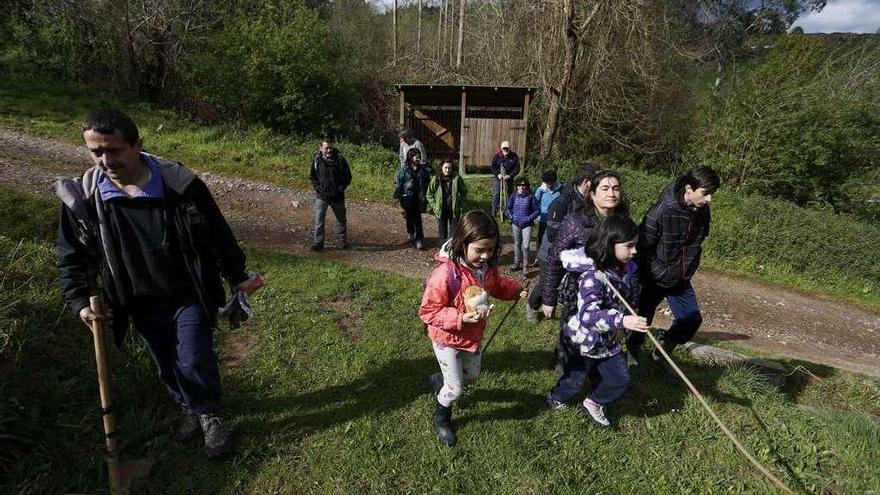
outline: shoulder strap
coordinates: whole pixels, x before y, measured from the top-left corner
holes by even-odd
[[[461,287],[461,274],[454,262],[447,262],[447,287],[450,301],[453,301],[459,292]]]

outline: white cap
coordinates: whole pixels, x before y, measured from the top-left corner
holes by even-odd
[[[510,148],[510,144],[508,140],[507,142],[506,140],[501,142],[501,146],[499,146],[503,149],[506,148]]]

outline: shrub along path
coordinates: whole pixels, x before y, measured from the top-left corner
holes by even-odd
[[[704,316],[704,324],[698,336],[709,341],[731,343],[756,352],[819,363],[880,377],[880,315],[850,305],[701,270],[694,280]],[[259,182],[205,172],[200,174],[209,186],[238,236],[243,242],[300,254],[309,253],[313,214],[311,193]],[[348,251],[339,250],[333,236],[335,221],[328,211],[327,249],[316,256],[423,279],[430,269],[436,245],[436,223],[432,216],[425,216],[424,223],[430,249],[420,253],[408,247],[403,219],[397,209],[381,204],[357,201],[348,203],[349,232],[354,248]],[[51,185],[56,176],[80,174],[91,162],[84,148],[57,141],[35,137],[0,127],[0,183],[32,192],[51,194]],[[511,242],[506,242],[502,263],[512,261]],[[669,315],[659,314],[657,324],[668,325]],[[352,188],[359,187],[356,176]]]

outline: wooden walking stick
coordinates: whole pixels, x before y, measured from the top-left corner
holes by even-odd
[[[119,441],[116,435],[117,431],[117,425],[111,398],[109,366],[107,362],[106,345],[106,336],[103,317],[92,321],[91,325],[93,337],[101,403],[107,455],[106,459],[108,471],[110,490],[112,494],[127,494],[131,484],[135,479],[145,476],[150,466],[149,461],[142,459],[119,461]],[[104,316],[103,305],[100,296],[91,296],[90,301],[90,309],[97,315]]]
[[[695,396],[717,425],[744,457],[770,481],[779,489],[788,494],[795,495],[796,492],[787,486],[754,458],[720,419],[698,390],[674,362],[655,337],[650,331],[645,331],[647,335],[660,353]],[[603,272],[597,270],[596,274],[599,279],[612,290],[614,294],[624,305],[631,315],[637,316],[636,312],[607,277]]]

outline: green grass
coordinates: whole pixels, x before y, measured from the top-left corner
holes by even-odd
[[[415,313],[421,293],[419,281],[321,260],[250,249],[250,266],[265,275],[269,285],[253,299],[258,316],[236,332],[220,331],[221,356],[236,348],[247,350],[238,365],[223,370],[227,404],[239,442],[239,455],[225,462],[207,462],[197,442],[180,446],[171,439],[176,412],[158,383],[143,346],[131,339],[112,364],[114,387],[126,457],[148,456],[156,464],[139,493],[341,493],[659,493],[775,493],[729,444],[681,384],[662,378],[650,366],[634,374],[634,389],[609,411],[619,424],[617,431],[600,431],[587,424],[575,411],[551,412],[544,408],[543,396],[555,382],[551,353],[556,337],[555,321],[530,328],[518,311],[508,321],[484,359],[481,379],[454,410],[461,441],[453,450],[440,447],[430,425],[431,398],[426,378],[438,366]],[[20,240],[0,230],[0,269],[2,273],[0,333],[9,340],[0,350],[0,482],[0,491],[15,493],[106,492],[98,401],[89,333],[62,308],[49,239]],[[876,493],[880,482],[880,427],[856,412],[873,412],[880,394],[878,381],[829,369],[822,371],[822,380],[797,380],[782,392],[771,389],[746,368],[702,366],[677,353],[688,374],[747,447],[787,483],[803,493]],[[44,204],[34,214],[50,210],[50,200],[3,190],[2,196],[13,201],[24,199]],[[799,404],[848,410],[801,411]],[[51,223],[51,217],[33,217],[31,221]]]

